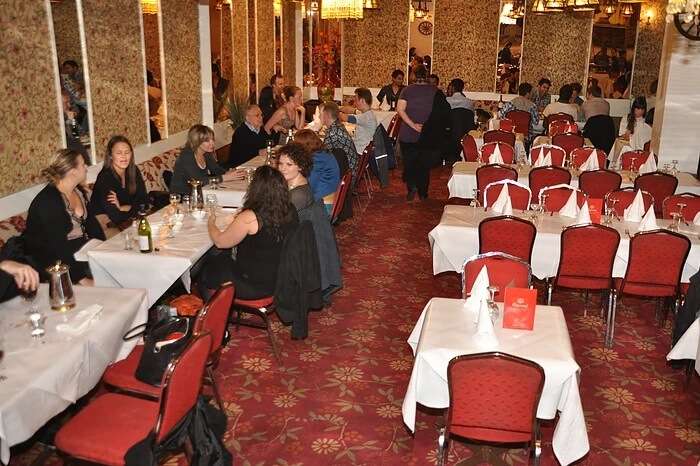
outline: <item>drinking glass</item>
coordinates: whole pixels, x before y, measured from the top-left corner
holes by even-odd
[[[668,163],[666,163],[663,165],[662,172],[666,173],[670,173],[671,171],[671,165]]]
[[[183,209],[183,213],[188,214],[190,210],[190,196],[188,195],[184,195],[182,196],[181,197],[181,205]]]
[[[127,250],[132,250],[133,248],[133,244],[134,238],[133,233],[131,228],[126,228],[123,233],[124,237],[124,249]]]
[[[546,205],[547,207],[546,201],[549,195],[545,193],[541,193],[540,196],[539,212],[543,214],[546,212]]]
[[[678,173],[678,165],[679,161],[677,160],[672,160],[672,166],[671,171],[672,169],[672,173],[675,177]],[[652,156],[651,154],[650,156]]]
[[[24,301],[29,307],[26,313],[36,312],[37,307],[36,300],[38,288],[33,290],[20,290],[20,293]]]
[[[473,189],[473,198],[470,204],[472,207],[477,208],[481,206],[481,204],[479,200],[480,191],[477,189]]]
[[[539,214],[540,208],[540,204],[535,203],[531,203],[533,204],[530,204],[530,212],[529,217],[533,222],[537,220]]]
[[[677,232],[679,231],[681,215],[679,212],[671,212],[672,221],[667,228],[671,231]]]
[[[169,202],[173,213],[178,213],[178,205],[180,202],[180,195],[175,193],[171,193],[169,196]]]
[[[499,287],[495,286],[489,286],[487,289],[490,294],[490,298],[487,302],[490,317],[493,324],[497,321],[500,315],[500,310],[495,302],[495,294],[499,291]]]
[[[37,309],[36,311],[29,314],[28,318],[31,328],[31,336],[34,338],[42,338],[45,334],[44,324],[45,320],[45,316]]]
[[[254,172],[255,172],[255,169],[251,168],[247,168],[246,171],[246,181],[249,185],[252,181]]]
[[[216,195],[214,194],[207,194],[205,199],[205,203],[207,211],[211,214],[210,215],[215,213],[218,204],[218,200]]]
[[[688,205],[685,203],[678,203],[677,205],[679,210],[678,211],[680,217],[680,221],[687,225],[688,225],[688,223],[685,219],[683,215],[683,212],[684,208]]]
[[[209,177],[209,185],[210,185],[212,190],[218,190],[219,188],[219,178],[215,176],[211,176],[213,177]]]

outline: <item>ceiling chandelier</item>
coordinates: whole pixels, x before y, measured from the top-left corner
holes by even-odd
[[[552,13],[560,13],[565,11],[582,12],[607,11],[607,9],[612,8],[613,13],[615,10],[613,4],[614,0],[610,0],[607,7],[601,5],[601,2],[606,0],[533,0],[531,11],[537,14]],[[644,1],[642,0],[629,0],[632,1]]]
[[[158,0],[141,0],[141,10],[143,14],[157,14],[158,12]]]
[[[345,19],[363,19],[363,8],[364,0],[325,0],[321,2],[321,19],[336,19],[340,20]]]
[[[673,21],[679,32],[685,37],[691,40],[700,41],[700,0],[669,0],[667,8],[667,21]]]
[[[430,11],[428,5],[428,0],[419,0],[416,2],[416,6],[414,6],[414,17],[417,19],[423,19],[428,16]]]
[[[363,8],[366,10],[378,10],[380,9],[378,5],[378,0],[364,0],[363,3]]]

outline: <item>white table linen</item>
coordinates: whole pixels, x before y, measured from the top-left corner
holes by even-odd
[[[523,141],[519,139],[516,139],[515,148],[515,154],[514,158],[517,159],[518,156],[522,156],[527,157],[527,155]],[[478,138],[474,138],[477,148],[480,151],[484,144],[483,137]],[[464,155],[463,150],[460,154],[461,159],[464,160]]]
[[[135,243],[132,250],[125,250],[124,231],[87,252],[90,267],[96,286],[115,288],[145,288],[148,293],[148,304],[152,306],[177,279],[182,279],[184,285],[188,291],[191,283],[189,273],[191,266],[204,255],[213,245],[208,233],[207,226],[208,218],[196,219],[189,215],[185,216],[181,229],[176,233],[174,238],[167,238],[167,228],[161,226],[164,209],[148,216],[151,226],[159,230],[153,234],[154,247],[159,250],[147,254],[141,253]],[[232,221],[232,213],[219,210],[217,217],[217,225],[222,229]]]
[[[468,199],[473,198],[473,190],[477,188],[476,173],[477,168],[480,166],[478,162],[457,162],[453,165],[452,174],[448,182],[449,196]],[[700,182],[692,175],[688,173],[682,172],[677,175],[679,183],[675,193],[684,193],[688,192],[700,195]],[[529,180],[528,178],[531,167],[526,165],[520,170],[518,180],[522,184],[529,185]],[[622,187],[630,187],[634,185],[634,181],[631,177],[629,172],[620,172],[623,178]],[[578,176],[573,176],[571,182],[571,186],[578,187]],[[512,166],[517,169],[516,165]]]
[[[698,374],[700,374],[700,318],[697,318],[681,337],[668,354],[667,356],[667,360],[675,360],[690,359],[695,360],[695,369]]]
[[[0,363],[0,373],[7,378],[0,382],[0,460],[6,465],[10,458],[10,447],[25,441],[54,416],[86,394],[99,382],[108,364],[126,357],[136,343],[136,339],[125,343],[121,337],[132,327],[146,322],[148,309],[147,296],[145,290],[110,289],[75,286],[76,307],[65,313],[51,312],[48,302],[48,285],[41,285],[36,302],[47,318],[45,322],[46,335],[40,340],[32,340],[26,314],[28,305],[19,298],[0,304],[0,330],[4,337],[4,357]],[[80,311],[94,304],[102,305],[102,310],[91,322],[85,331],[77,336],[56,331],[56,325],[64,323],[70,325]]]
[[[207,187],[202,191],[205,198],[210,195],[216,195],[218,205],[224,207],[242,207],[249,183],[245,180],[233,180],[220,183],[217,190]]]
[[[498,339],[497,350],[536,362],[545,370],[545,381],[537,412],[538,419],[553,419],[559,410],[560,415],[553,436],[554,453],[561,464],[567,465],[584,456],[589,449],[585,420],[578,387],[579,367],[575,360],[565,319],[561,307],[537,306],[533,331],[502,329],[502,318],[496,321],[495,332]],[[457,356],[495,350],[483,348],[475,336],[476,329],[471,314],[464,309],[462,299],[433,298],[425,307],[408,339],[415,356],[414,365],[402,408],[404,422],[413,432],[415,428],[416,402],[431,408],[447,408],[449,404],[449,394],[447,382],[447,368],[450,360]]]
[[[434,274],[450,271],[461,273],[464,261],[468,258],[478,254],[479,249],[478,226],[482,219],[499,215],[490,211],[485,212],[483,208],[475,208],[464,206],[446,205],[440,222],[428,235],[433,257],[433,268]],[[551,277],[556,275],[560,253],[560,244],[562,228],[576,223],[576,219],[561,217],[557,213],[553,215],[546,214],[540,217],[537,223],[537,232],[533,248],[531,264],[533,274],[539,278]],[[624,277],[626,270],[629,251],[629,239],[625,231],[635,234],[639,228],[639,223],[615,221],[613,227],[617,229],[621,238],[613,268],[613,277]],[[682,273],[682,281],[688,281],[691,276],[700,270],[700,241],[698,237],[699,228],[691,226],[686,226],[680,231],[691,239],[691,248]],[[659,226],[663,228],[669,224],[669,220],[657,220]],[[515,211],[514,215],[525,218],[522,211]]]

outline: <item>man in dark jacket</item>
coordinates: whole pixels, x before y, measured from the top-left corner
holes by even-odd
[[[225,168],[235,168],[260,154],[264,154],[269,137],[263,127],[262,110],[256,105],[250,105],[246,111],[245,120],[235,131],[232,137],[230,148],[228,161]]]

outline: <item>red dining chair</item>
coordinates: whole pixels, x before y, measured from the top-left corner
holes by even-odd
[[[475,140],[473,136],[467,134],[462,137],[461,142],[464,161],[471,162],[478,161],[479,157],[479,151]]]
[[[562,120],[571,123],[575,123],[574,118],[570,115],[566,113],[555,113],[544,117],[544,121],[543,124],[544,128],[548,131],[550,126],[553,122]]]
[[[331,212],[331,224],[336,224],[343,209],[350,187],[352,179],[352,174],[349,169],[342,177],[337,190]]]
[[[217,365],[223,343],[225,333],[229,318],[229,314],[235,291],[233,284],[227,283],[220,287],[197,316],[194,323],[194,334],[210,333],[212,338],[211,352],[206,368],[207,376],[206,380],[211,386],[218,405],[223,410],[223,405],[214,375],[213,368]],[[125,359],[116,362],[107,367],[102,379],[105,384],[114,389],[125,392],[153,398],[157,398],[161,394],[162,388],[142,382],[135,377],[136,370],[144,350],[143,344],[136,346]]]
[[[606,166],[607,154],[603,150],[592,147],[577,147],[572,150],[570,154],[571,162],[574,167],[578,168],[586,162],[594,151],[596,152],[596,156],[598,163],[599,169],[604,169]]]
[[[483,135],[483,139],[484,143],[495,142],[500,142],[508,144],[512,147],[514,147],[516,142],[516,134],[512,132],[508,131],[498,130],[492,130],[486,131]]]
[[[600,199],[604,199],[607,194],[620,188],[622,181],[621,175],[617,172],[601,168],[597,170],[582,172],[579,176],[578,180],[579,184],[579,188],[591,198]]]
[[[644,144],[643,149],[643,150],[648,152],[650,151],[650,147],[651,141],[648,141]]]
[[[669,219],[673,218],[671,214],[680,211],[680,205],[684,204],[682,211],[683,219],[687,222],[693,222],[698,212],[700,212],[700,196],[692,193],[681,193],[668,196],[663,202],[663,218]]]
[[[622,217],[626,208],[630,206],[636,196],[637,192],[634,187],[625,187],[627,188],[622,188],[612,191],[605,196],[605,205],[614,209],[616,215]],[[642,191],[642,195],[645,213],[653,203],[653,197],[648,192]],[[618,202],[613,206],[611,200],[617,200]]]
[[[568,185],[556,185],[552,186],[548,186],[541,189],[539,199],[539,203],[542,204],[542,199],[544,199],[544,207],[546,212],[558,212],[566,204],[572,193],[576,192],[577,200],[577,205],[579,208],[587,201],[587,196],[583,192],[572,186]]]
[[[513,164],[515,157],[515,152],[514,147],[506,143],[500,142],[487,142],[489,143],[484,143],[481,149],[481,159],[484,163],[488,163],[490,157],[495,151],[498,146],[504,164]]]
[[[549,152],[550,154],[553,166],[563,167],[566,152],[563,148],[552,145],[546,144],[532,147],[530,152],[530,156],[531,162],[533,166],[540,157],[545,157]]]
[[[498,252],[508,254],[524,261],[529,264],[531,261],[532,252],[537,231],[535,225],[527,220],[512,216],[497,216],[483,219],[479,224],[478,230],[479,244],[479,254],[483,254],[491,252]]]
[[[585,290],[586,296],[584,307],[584,316],[586,312],[589,291],[608,292],[608,309],[611,305],[613,282],[612,276],[614,262],[620,242],[620,236],[618,231],[612,228],[598,224],[571,225],[562,231],[561,236],[559,264],[556,276],[548,280],[547,297],[547,304],[551,305],[552,292],[556,288]]]
[[[540,453],[540,430],[536,415],[545,380],[545,373],[541,366],[534,362],[504,353],[492,352],[457,356],[450,361],[447,370],[449,397],[450,402],[446,415],[445,427],[440,430],[438,440],[438,466],[444,465],[450,448],[450,441],[453,436],[465,439],[491,443],[523,443],[528,444],[534,464],[538,464]]]
[[[521,110],[511,110],[506,114],[506,118],[513,122],[515,126],[515,132],[521,134],[527,137],[529,133],[531,121],[531,116],[530,112]]]
[[[483,267],[487,268],[490,286],[496,286],[500,289],[494,295],[495,302],[504,302],[505,289],[508,287],[525,288],[530,288],[532,278],[530,265],[526,262],[516,257],[500,252],[487,252],[489,253],[480,254],[467,259],[464,263],[462,277],[462,288],[463,298],[465,298],[471,293],[474,282]]]
[[[549,136],[553,137],[560,134],[571,133],[578,134],[580,131],[578,126],[574,123],[564,120],[555,120],[549,124],[548,131]]]
[[[115,393],[103,394],[92,400],[65,424],[61,428],[55,436],[55,446],[64,453],[79,460],[106,465],[121,466],[125,464],[125,455],[132,447],[152,434],[154,451],[158,445],[165,443],[195,406],[201,390],[203,376],[213,339],[209,333],[196,335],[179,357],[170,363],[163,377],[162,392],[158,400],[152,400]]]
[[[584,137],[577,133],[565,133],[563,134],[559,134],[552,137],[551,141],[553,145],[558,146],[564,149],[567,155],[571,153],[575,148],[579,148],[583,147],[584,143]]]
[[[484,204],[484,194],[486,186],[494,182],[508,179],[511,180],[516,181],[518,177],[517,171],[513,168],[505,165],[495,164],[480,166],[476,171],[476,175],[478,194],[480,202]]]
[[[499,128],[501,131],[510,132],[515,132],[515,123],[511,120],[506,117],[499,120]]]
[[[635,189],[640,189],[651,194],[654,201],[654,209],[657,216],[661,216],[663,212],[663,201],[668,197],[674,194],[678,184],[678,180],[675,176],[657,171],[657,172],[648,173],[638,176],[635,180],[634,185]]]
[[[259,299],[247,300],[235,298],[231,309],[236,310],[236,316],[235,321],[237,331],[241,325],[257,328],[265,329],[273,351],[273,353],[278,364],[281,364],[281,355],[275,338],[273,333],[269,315],[274,312],[274,296],[270,296]],[[250,314],[259,317],[262,323],[241,318],[243,313]]]
[[[614,278],[614,288],[611,307],[608,318],[608,327],[606,331],[606,346],[611,347],[614,341],[614,331],[618,296],[627,295],[657,298],[657,314],[661,303],[660,299],[665,297],[666,303],[659,324],[664,325],[668,308],[670,302],[675,303],[679,293],[679,287],[681,276],[691,245],[690,241],[686,236],[666,230],[652,230],[635,234],[630,240],[627,268],[624,278]]]
[[[635,151],[629,151],[625,152],[620,155],[620,165],[622,170],[632,170],[633,167],[635,171],[638,171],[641,165],[645,163],[649,156],[650,152],[642,150],[637,150]]]
[[[395,143],[396,143],[398,136],[399,131],[402,121],[397,113],[391,119],[387,129],[387,133],[389,138]]]
[[[358,159],[355,176],[355,180],[352,184],[356,190],[356,194],[366,194],[368,200],[372,198],[372,192],[374,188],[372,183],[369,165],[370,165],[370,159],[374,157],[374,143],[370,142],[363,151]],[[360,182],[364,183],[364,189],[360,191]]]
[[[485,187],[485,200],[484,207],[487,208],[495,203],[502,191],[507,185],[512,207],[519,210],[527,210],[531,203],[531,192],[529,187],[516,181],[508,180],[503,180],[491,183]]]
[[[568,185],[571,181],[571,174],[568,170],[555,166],[551,166],[547,167],[541,167],[533,168],[529,173],[529,185],[534,199],[539,199],[541,189],[548,186],[552,186],[561,184]]]

